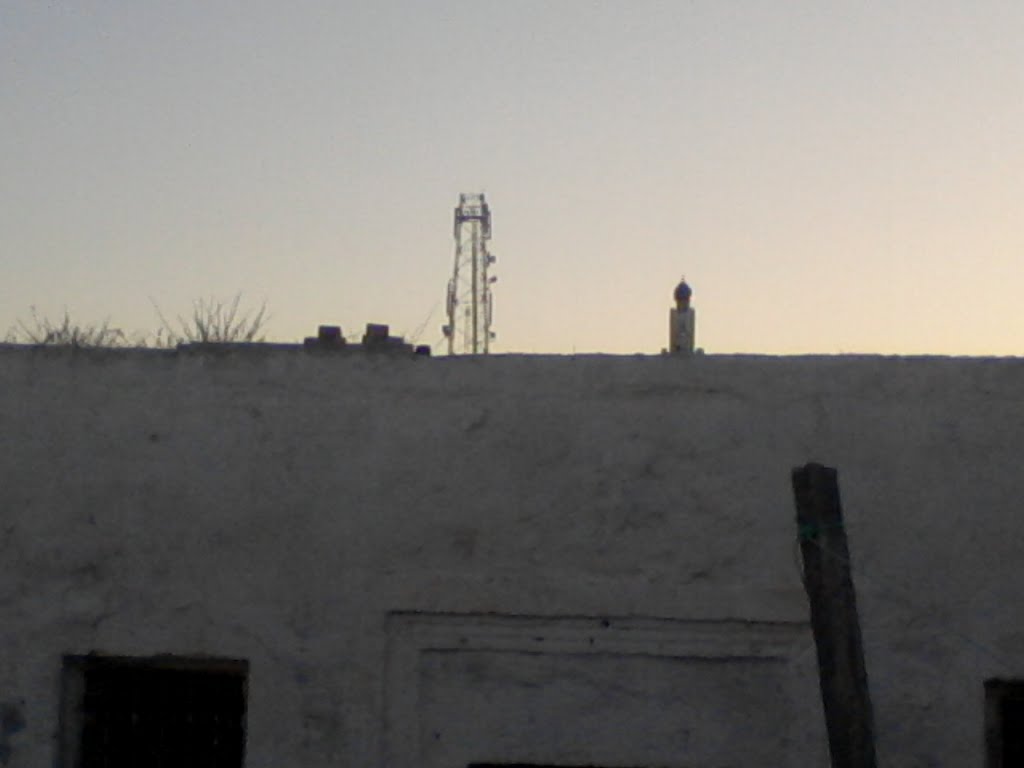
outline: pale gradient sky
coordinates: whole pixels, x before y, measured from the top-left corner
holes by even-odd
[[[272,339],[298,340],[321,323],[339,323],[351,334],[372,320],[409,334],[425,323],[419,342],[437,343],[453,256],[452,211],[460,192],[487,192],[494,224],[496,352],[656,352],[665,345],[673,285],[684,272],[694,288],[699,344],[709,352],[1021,354],[1024,343],[1024,3],[980,0],[597,2],[557,0],[343,2],[339,0],[0,0],[0,333],[35,305],[42,314],[110,321],[130,331],[156,328],[151,298],[168,314],[186,311],[193,297],[241,293],[270,307]]]

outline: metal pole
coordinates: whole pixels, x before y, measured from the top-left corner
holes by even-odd
[[[843,523],[836,469],[812,463],[793,470],[792,479],[797,511],[797,520],[804,567],[804,582],[810,605],[811,621],[817,649],[821,690],[833,768],[875,768],[876,764],[873,736],[873,718],[845,529]]]

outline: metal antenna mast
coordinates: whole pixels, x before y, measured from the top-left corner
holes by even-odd
[[[491,236],[491,222],[489,205],[482,194],[460,194],[459,203],[454,212],[454,236],[456,245],[453,275],[448,285],[447,302],[448,324],[442,328],[448,342],[448,354],[487,354],[494,335],[491,329],[493,310],[493,300],[490,287],[498,278],[488,276],[488,269],[497,259],[487,251],[487,243]]]

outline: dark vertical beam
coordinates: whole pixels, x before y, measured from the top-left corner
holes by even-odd
[[[873,736],[873,720],[846,534],[844,529],[836,469],[812,463],[792,470],[792,478],[804,571],[804,582],[809,601],[812,626],[817,649],[821,690],[833,768],[875,768],[876,764]]]

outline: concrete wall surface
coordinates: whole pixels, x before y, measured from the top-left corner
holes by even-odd
[[[0,346],[0,767],[51,768],[58,759],[63,656],[78,654],[207,656],[249,660],[246,765],[252,768],[359,766],[461,768],[474,763],[679,768],[828,765],[814,647],[800,575],[790,470],[811,460],[838,467],[874,706],[880,766],[984,766],[984,680],[1024,678],[1024,516],[1024,360],[878,357],[620,356],[441,358],[315,354],[280,348],[160,351],[90,351]]]

